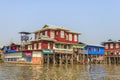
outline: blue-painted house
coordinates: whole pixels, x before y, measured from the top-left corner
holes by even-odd
[[[85,46],[85,50],[86,50],[88,54],[95,55],[104,55],[105,51],[104,52],[104,47],[95,45],[87,45]]]
[[[91,55],[104,55],[105,51],[104,47],[100,45],[89,44],[85,43],[78,43],[80,44],[84,44],[86,46],[84,48],[86,52],[86,54]]]

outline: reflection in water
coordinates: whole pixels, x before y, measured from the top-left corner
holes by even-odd
[[[105,80],[106,74],[105,69],[103,65],[98,65],[100,66],[96,65],[97,66],[91,65],[86,66],[88,67],[88,74],[90,78],[90,80]]]
[[[120,74],[119,69],[120,71],[120,65],[70,65],[72,64],[67,65],[63,64],[65,65],[45,65],[41,66],[37,65],[24,65],[8,64],[0,64],[0,80],[120,80]]]

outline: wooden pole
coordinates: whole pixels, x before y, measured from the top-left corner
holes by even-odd
[[[83,58],[82,62],[84,65],[85,60],[84,62],[85,58],[84,60],[85,57],[85,54],[83,54]]]
[[[119,64],[119,55],[117,59],[117,64]]]
[[[49,54],[47,54],[47,63],[49,66]]]
[[[42,55],[41,62],[42,66],[44,63],[44,56],[45,55],[41,54]],[[36,57],[37,57],[37,56],[36,55]]]
[[[103,58],[104,62],[102,63],[106,64],[106,58],[104,54]]]
[[[53,64],[55,64],[55,52],[53,55]]]
[[[97,53],[96,56],[96,62],[95,62],[97,65]]]
[[[92,62],[92,55],[90,55],[90,65]]]
[[[81,62],[81,58],[82,60],[81,54],[80,52],[80,64]]]
[[[109,63],[109,57],[106,57],[107,61],[106,59],[108,65]]]
[[[116,57],[114,57],[114,61],[113,61],[115,65],[116,63]]]
[[[111,64],[111,60],[109,56],[109,64]]]
[[[87,53],[87,63],[89,64],[90,61],[89,56]]]
[[[61,53],[59,57],[60,59],[60,66],[62,63],[61,58],[62,60],[61,55]]]
[[[116,58],[116,64],[118,64],[118,55]]]
[[[72,66],[73,64],[73,53],[72,55]]]
[[[78,53],[76,56],[77,60],[77,64],[79,60],[78,57]]]
[[[120,56],[118,56],[118,64],[120,64]]]
[[[68,64],[68,55],[66,53],[66,64]]]
[[[78,58],[80,64],[80,53],[78,53]]]

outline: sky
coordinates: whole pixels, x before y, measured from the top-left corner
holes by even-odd
[[[24,31],[34,32],[35,31],[40,29],[46,24],[48,24],[58,26],[64,26],[64,27],[73,31],[79,32],[83,34],[79,35],[79,41],[84,42],[96,44],[101,44],[99,43],[109,40],[107,39],[117,40],[115,41],[120,40],[120,0],[0,0],[0,45],[7,45],[11,43],[12,42],[19,43],[20,41],[20,36],[19,32]]]

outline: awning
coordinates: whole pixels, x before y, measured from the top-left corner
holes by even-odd
[[[53,54],[53,50],[48,50],[50,49],[46,50],[42,50],[42,53],[45,54]]]

